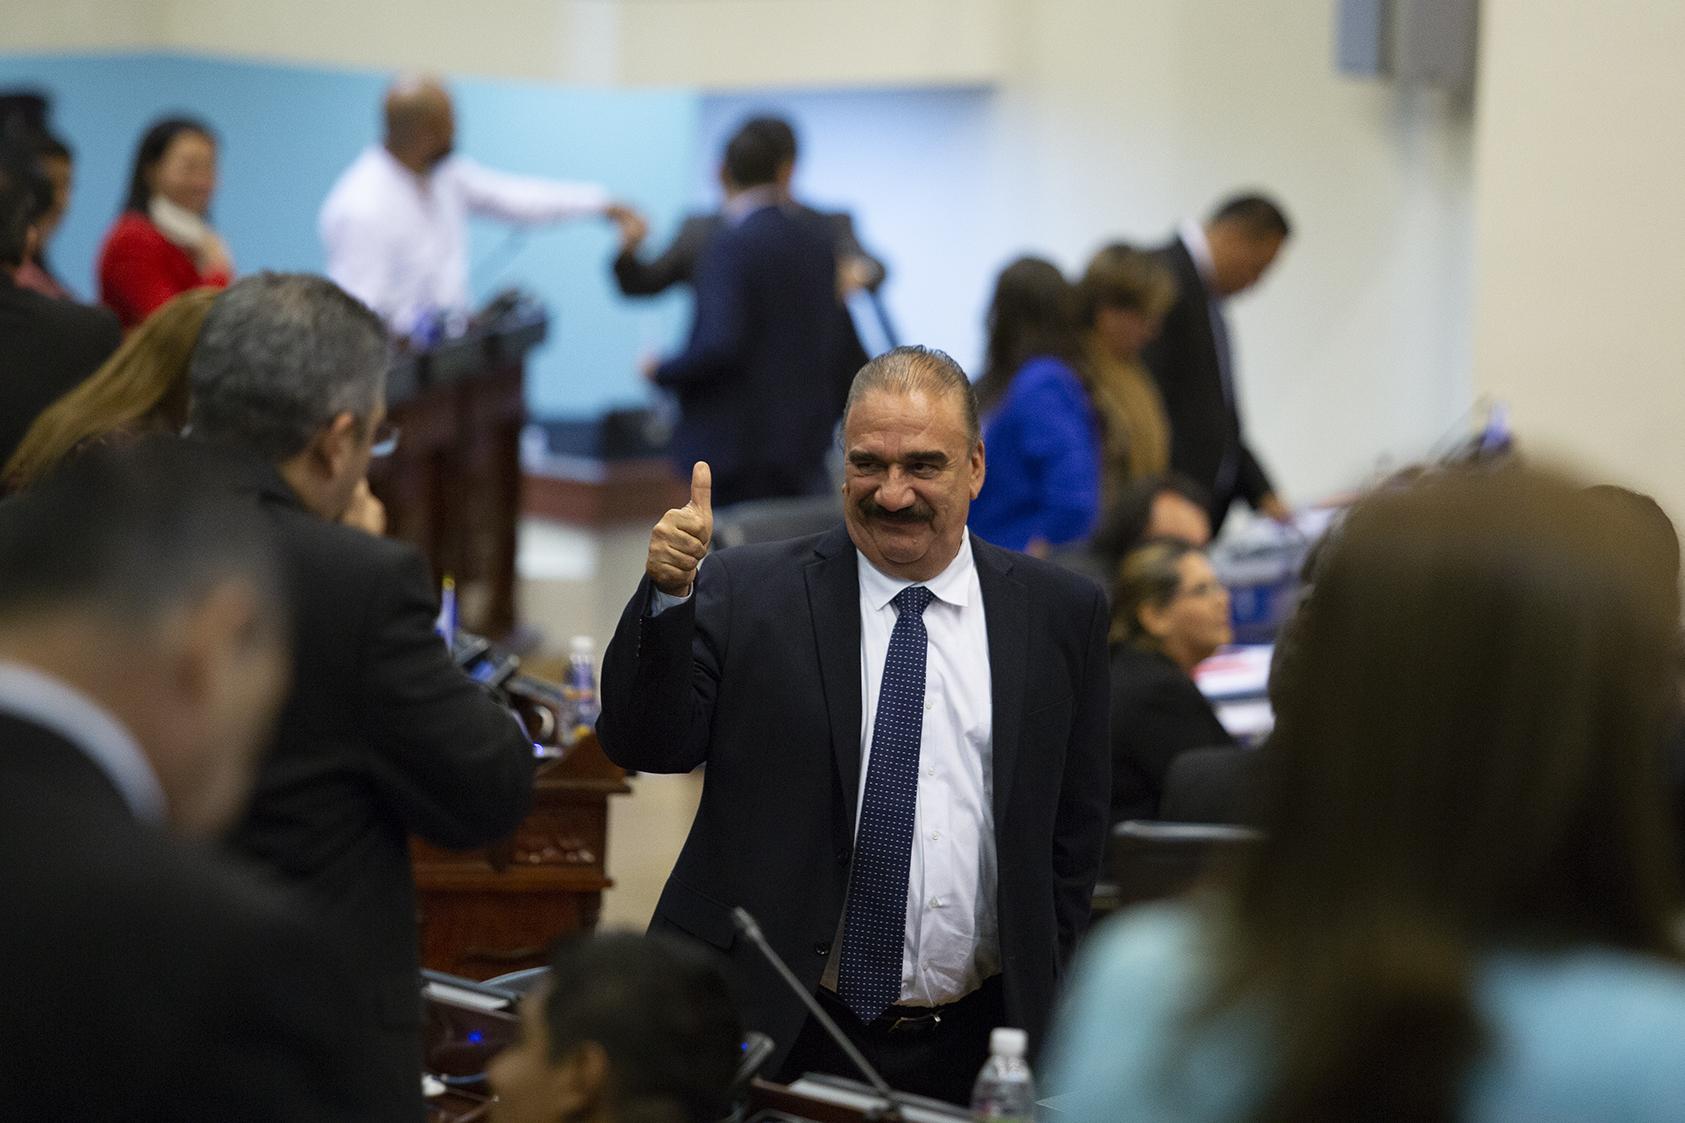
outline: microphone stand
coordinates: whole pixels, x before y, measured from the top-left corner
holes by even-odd
[[[882,1100],[882,1106],[868,1112],[865,1118],[890,1123],[901,1123],[903,1106],[897,1094],[822,1008],[815,997],[800,982],[781,957],[765,938],[756,920],[742,906],[732,909],[733,921],[739,932],[752,943],[772,966],[792,992],[796,994],[832,1040],[840,1047]]]

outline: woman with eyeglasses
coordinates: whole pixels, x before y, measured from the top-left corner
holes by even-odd
[[[1202,550],[1177,540],[1156,540],[1130,551],[1119,567],[1113,595],[1112,670],[1112,821],[1157,818],[1166,773],[1173,758],[1189,749],[1230,746],[1235,743],[1192,678],[1193,668],[1232,640],[1228,594]]]

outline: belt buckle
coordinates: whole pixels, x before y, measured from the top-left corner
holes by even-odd
[[[893,1020],[888,1028],[888,1032],[893,1033],[920,1031],[925,1029],[934,1030],[941,1024],[942,1016],[938,1011],[927,1015],[907,1016],[898,1016]]]

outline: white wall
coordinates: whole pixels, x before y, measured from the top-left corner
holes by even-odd
[[[1527,443],[1578,461],[1596,472],[1654,493],[1677,517],[1685,514],[1685,210],[1677,199],[1685,178],[1685,136],[1678,111],[1684,102],[1685,5],[1675,0],[1631,0],[1623,4],[1583,5],[1570,0],[1488,0],[1485,9],[1477,162],[1480,187],[1476,221],[1482,256],[1476,303],[1475,375],[1477,388],[1511,402],[1517,431]]]

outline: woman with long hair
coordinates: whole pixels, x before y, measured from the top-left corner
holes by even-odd
[[[1228,593],[1202,550],[1179,540],[1156,540],[1136,548],[1122,560],[1114,586],[1111,662],[1112,692],[1112,820],[1156,819],[1169,765],[1178,755],[1191,749],[1233,746],[1234,741],[1191,676],[1194,668],[1232,640]]]
[[[7,490],[26,489],[73,452],[91,442],[158,431],[178,432],[186,423],[189,398],[188,366],[204,321],[218,290],[203,287],[177,296],[149,316],[97,371],[56,401],[35,420],[0,475]]]
[[[1092,257],[1076,287],[1080,322],[1083,328],[1090,392],[1102,430],[1102,492],[1108,507],[1132,481],[1165,474],[1170,468],[1171,434],[1162,396],[1140,357],[1141,349],[1155,337],[1177,293],[1174,277],[1166,266],[1149,254],[1120,242],[1104,246]]]
[[[134,327],[170,298],[197,287],[225,288],[232,278],[232,262],[223,240],[209,222],[209,207],[217,185],[217,143],[210,127],[191,118],[168,118],[151,125],[138,146],[122,211],[102,245],[98,268],[101,302],[114,310],[125,329]]]
[[[998,278],[990,307],[986,367],[978,385],[988,459],[985,483],[970,512],[969,527],[987,541],[1010,549],[1036,552],[1084,538],[1092,531],[1099,505],[1098,431],[1081,374],[1081,344],[1075,322],[1075,296],[1058,268],[1042,258],[1023,257],[1006,266]]]
[[[1316,582],[1295,621],[1293,690],[1280,692],[1262,815],[1267,838],[1203,896],[1128,913],[1091,943],[1064,1010],[1051,1089],[1073,1093],[1062,1108],[1071,1119],[1230,1120],[1676,1120],[1685,1101],[1685,983],[1677,886],[1664,800],[1662,736],[1677,710],[1678,586],[1652,551],[1631,548],[1644,532],[1633,514],[1550,475],[1507,469],[1439,474],[1359,502],[1318,558]]]

